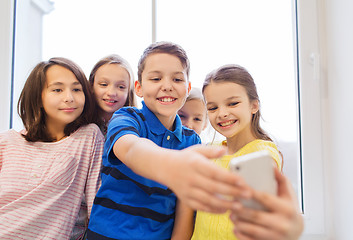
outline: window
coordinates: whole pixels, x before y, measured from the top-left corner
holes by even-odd
[[[237,63],[247,68],[254,78],[258,88],[264,121],[263,126],[277,141],[284,156],[284,169],[294,185],[303,208],[306,221],[306,234],[309,239],[317,239],[325,233],[324,227],[325,215],[323,200],[323,191],[321,130],[317,120],[321,118],[318,77],[319,71],[319,52],[318,47],[316,2],[312,1],[293,0],[245,1],[230,0],[210,1],[162,0],[164,1],[128,0],[76,1],[62,0],[55,2],[53,11],[43,17],[42,59],[58,56],[68,57],[78,63],[88,75],[95,62],[102,57],[111,53],[118,53],[129,61],[136,73],[137,62],[144,48],[154,40],[168,40],[180,44],[187,52],[191,62],[191,71],[190,80],[194,86],[201,87],[203,79],[208,72],[226,63]],[[23,50],[31,48],[17,42],[15,48],[17,56],[15,60],[15,86],[14,107],[18,98],[15,94],[23,87],[16,75],[20,69],[23,79],[33,66],[33,63],[20,68],[19,61],[28,62],[37,55],[30,53],[24,57]],[[25,2],[42,2],[30,0],[17,2],[19,11],[16,29],[16,38],[29,40],[23,26],[24,22],[23,17],[32,14],[26,11]],[[21,129],[21,125],[14,108],[14,128]],[[310,175],[316,177],[309,180]]]
[[[201,87],[206,74],[212,70],[224,64],[234,63],[242,65],[249,70],[256,82],[260,98],[263,118],[262,125],[276,140],[284,156],[284,170],[292,181],[300,198],[301,192],[299,179],[300,175],[299,169],[298,116],[296,83],[295,44],[292,2],[279,0],[263,1],[259,0],[251,1],[236,1],[232,0],[208,1],[167,0],[151,2],[143,0],[123,1],[75,1],[64,0],[55,2],[55,10],[44,17],[43,38],[43,60],[55,56],[64,56],[72,59],[82,66],[88,77],[91,69],[97,60],[110,53],[117,53],[127,59],[136,71],[137,62],[144,48],[151,43],[153,36],[157,42],[165,40],[179,43],[186,51],[190,59],[191,67],[190,79],[194,87]],[[213,131],[207,130],[202,137],[207,143],[212,137]],[[152,17],[155,17],[155,25],[153,25]]]

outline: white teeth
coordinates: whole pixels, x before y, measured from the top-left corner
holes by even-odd
[[[107,102],[111,103],[115,103],[117,101],[113,100],[104,100]]]
[[[234,123],[236,121],[234,120],[229,120],[229,121],[221,123],[218,124],[221,125],[223,127],[228,126]]]
[[[159,101],[166,102],[171,102],[175,99],[171,98],[162,98],[158,100],[161,100]]]

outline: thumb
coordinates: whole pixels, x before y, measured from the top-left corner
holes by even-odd
[[[218,158],[222,156],[226,153],[226,148],[224,147],[218,146],[214,146],[204,145],[198,144],[200,145],[195,145],[189,148],[189,149],[199,153],[209,159]]]
[[[274,171],[276,180],[277,181],[278,189],[278,195],[281,196],[286,196],[290,195],[285,177],[280,172],[277,167],[274,167]]]

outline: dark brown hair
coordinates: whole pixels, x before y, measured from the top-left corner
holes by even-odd
[[[46,83],[48,70],[51,66],[58,65],[70,70],[75,76],[82,86],[82,89],[85,96],[85,103],[84,108],[80,116],[76,120],[71,123],[67,124],[64,130],[64,134],[68,136],[82,126],[90,123],[95,122],[95,114],[94,110],[96,107],[91,88],[83,72],[79,66],[70,60],[65,58],[61,58],[52,58],[47,61],[43,61],[37,64],[31,72],[27,79],[19,98],[17,109],[27,133],[24,136],[26,140],[32,142],[39,141],[50,142],[55,141],[46,128],[46,114],[42,106],[42,92]]]
[[[89,77],[89,81],[92,87],[93,87],[94,82],[96,73],[100,67],[106,64],[117,64],[125,69],[128,73],[130,77],[128,95],[125,103],[124,106],[136,106],[136,99],[134,91],[134,77],[132,69],[130,65],[125,59],[120,56],[116,54],[112,54],[103,58],[96,63],[91,72]]]
[[[256,86],[252,77],[246,69],[238,65],[225,65],[213,71],[207,75],[203,85],[202,92],[204,92],[205,88],[212,83],[230,82],[238,84],[244,87],[247,93],[247,95],[250,101],[251,102],[255,100],[260,102],[257,92]],[[264,130],[260,126],[260,121],[261,117],[260,108],[252,117],[252,123],[251,121],[252,130],[256,137],[259,139],[273,141]]]
[[[190,63],[185,51],[182,47],[174,43],[170,42],[158,42],[152,44],[144,50],[144,51],[138,63],[138,81],[141,83],[142,78],[141,77],[143,71],[145,66],[145,64],[147,57],[153,54],[158,53],[164,53],[172,55],[178,57],[181,62],[182,65],[186,71],[187,77],[189,77],[190,67]]]

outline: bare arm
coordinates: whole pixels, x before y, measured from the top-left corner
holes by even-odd
[[[194,211],[185,204],[179,200],[177,202],[175,221],[171,240],[190,240],[192,236],[194,227]]]
[[[268,212],[249,209],[239,205],[236,210],[232,212],[231,219],[234,222],[235,226],[234,232],[239,240],[298,240],[303,230],[304,226],[302,217],[298,207],[297,200],[289,180],[284,176],[276,168],[275,172],[278,185],[278,196],[274,196],[269,194],[255,191],[253,193],[253,198],[264,205],[268,210]]]
[[[225,149],[217,147],[197,145],[181,150],[174,150],[162,148],[158,146],[148,139],[138,137],[134,135],[127,134],[119,138],[115,143],[113,147],[114,155],[137,174],[161,183],[172,189],[183,202],[193,209],[212,212],[222,212],[233,207],[235,203],[220,196],[228,195],[237,197],[242,196],[247,197],[251,194],[245,189],[245,185],[242,179],[226,170],[218,167],[207,159],[220,157],[224,154]]]

